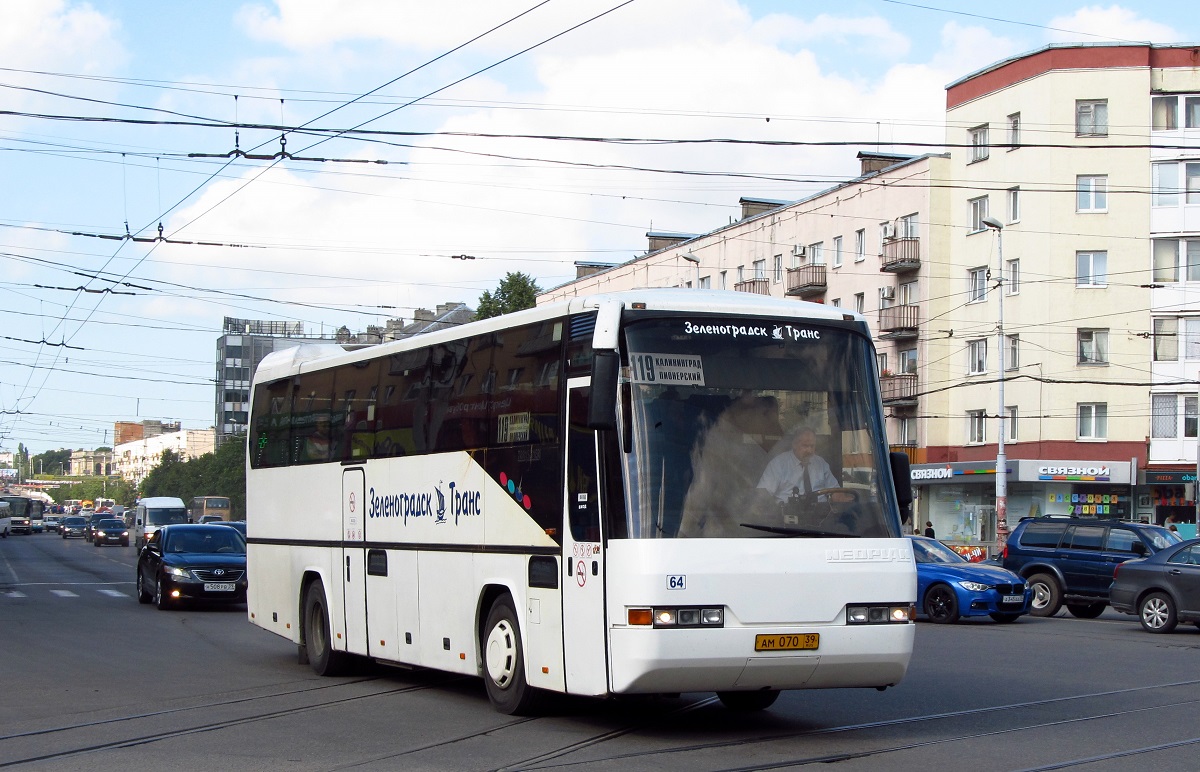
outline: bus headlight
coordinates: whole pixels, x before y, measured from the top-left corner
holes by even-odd
[[[846,610],[846,623],[850,625],[878,624],[907,623],[911,621],[913,614],[911,605],[873,605],[866,605],[848,606]]]
[[[627,608],[627,621],[630,626],[652,626],[656,628],[697,627],[723,627],[723,608],[687,607],[662,607],[658,608]]]

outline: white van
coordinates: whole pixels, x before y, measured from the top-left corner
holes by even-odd
[[[7,538],[11,528],[11,508],[8,502],[0,501],[0,538]]]
[[[145,543],[147,538],[163,525],[189,522],[187,509],[182,499],[175,497],[149,497],[138,500],[134,519],[133,536],[135,545],[139,550]]]

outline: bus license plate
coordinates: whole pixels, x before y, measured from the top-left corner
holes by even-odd
[[[1024,602],[1024,595],[1003,595],[1002,598],[1002,602],[1006,604],[1019,604]]]
[[[755,640],[755,651],[817,650],[819,646],[819,634],[815,633],[800,634],[756,635]]]
[[[205,591],[214,592],[231,592],[235,591],[236,587],[234,583],[205,583],[204,587]]]

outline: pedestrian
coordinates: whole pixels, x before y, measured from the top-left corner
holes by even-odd
[[[924,536],[930,538],[936,538],[934,529],[931,521],[927,521],[925,525]]]

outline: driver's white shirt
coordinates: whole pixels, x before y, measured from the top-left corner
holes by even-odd
[[[791,450],[778,455],[768,463],[756,487],[767,490],[779,499],[785,501],[792,495],[793,489],[798,488],[801,494],[811,492],[805,490],[802,464]],[[814,455],[808,459],[809,475],[815,492],[829,488],[840,487],[840,483],[832,472],[828,463],[821,457]]]

